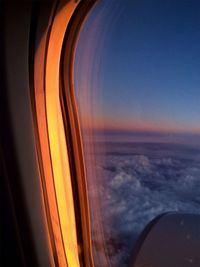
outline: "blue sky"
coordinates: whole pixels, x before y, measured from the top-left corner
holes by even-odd
[[[91,105],[90,109],[84,108],[84,104],[78,100],[83,107],[81,111],[86,116],[92,112],[92,121],[99,123],[99,127],[127,129],[152,130],[190,132],[200,132],[200,12],[200,1],[188,0],[171,1],[149,0],[100,0],[89,16],[82,30],[77,47],[75,66],[75,86],[78,98],[86,98],[86,94],[92,94],[85,106]],[[84,94],[82,93],[84,85],[87,89]]]

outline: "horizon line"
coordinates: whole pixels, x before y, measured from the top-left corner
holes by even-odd
[[[147,135],[157,135],[161,136],[166,135],[187,135],[200,136],[200,129],[199,131],[195,131],[185,130],[186,131],[180,130],[176,130],[168,129],[170,130],[164,129],[154,129],[156,130],[150,129],[142,129],[136,128],[138,129],[117,128],[113,128],[105,127],[106,128],[100,127],[85,127],[84,130],[86,130],[84,131],[91,130],[95,132],[113,134],[128,134]]]

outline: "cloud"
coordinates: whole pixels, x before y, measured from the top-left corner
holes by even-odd
[[[102,160],[98,161],[98,167],[101,171],[99,173],[102,183],[98,190],[92,191],[100,196],[102,212],[102,220],[105,229],[107,246],[111,252],[111,261],[118,261],[123,267],[130,252],[132,245],[136,240],[143,229],[151,220],[162,213],[172,211],[194,213],[199,213],[200,195],[200,166],[199,155],[196,150],[194,155],[194,149],[179,146],[162,144],[158,145],[141,143],[131,147],[127,144],[120,148],[124,153],[115,153],[118,147],[113,145],[109,147],[109,153],[102,155]]]

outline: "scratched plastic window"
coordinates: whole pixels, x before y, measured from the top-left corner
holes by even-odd
[[[91,219],[93,249],[96,266],[102,267],[109,266],[118,267],[127,266],[138,237],[148,223],[159,215],[168,212],[183,212],[199,214],[200,196],[200,62],[200,1],[120,0],[99,0],[88,16],[83,26],[78,39],[75,55],[74,75],[75,79],[75,91],[83,141]]]

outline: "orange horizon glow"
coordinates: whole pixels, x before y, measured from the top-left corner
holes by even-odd
[[[101,131],[108,130],[112,131],[133,132],[161,133],[186,134],[193,134],[200,135],[200,125],[196,126],[192,125],[192,127],[189,125],[185,125],[182,123],[177,123],[175,126],[175,123],[168,123],[150,122],[140,122],[132,120],[132,121],[127,122],[125,118],[123,122],[116,120],[114,121],[106,119],[91,117],[93,116],[89,115],[88,116],[82,116],[82,118],[84,122],[84,127],[82,128],[88,129],[92,129]]]

